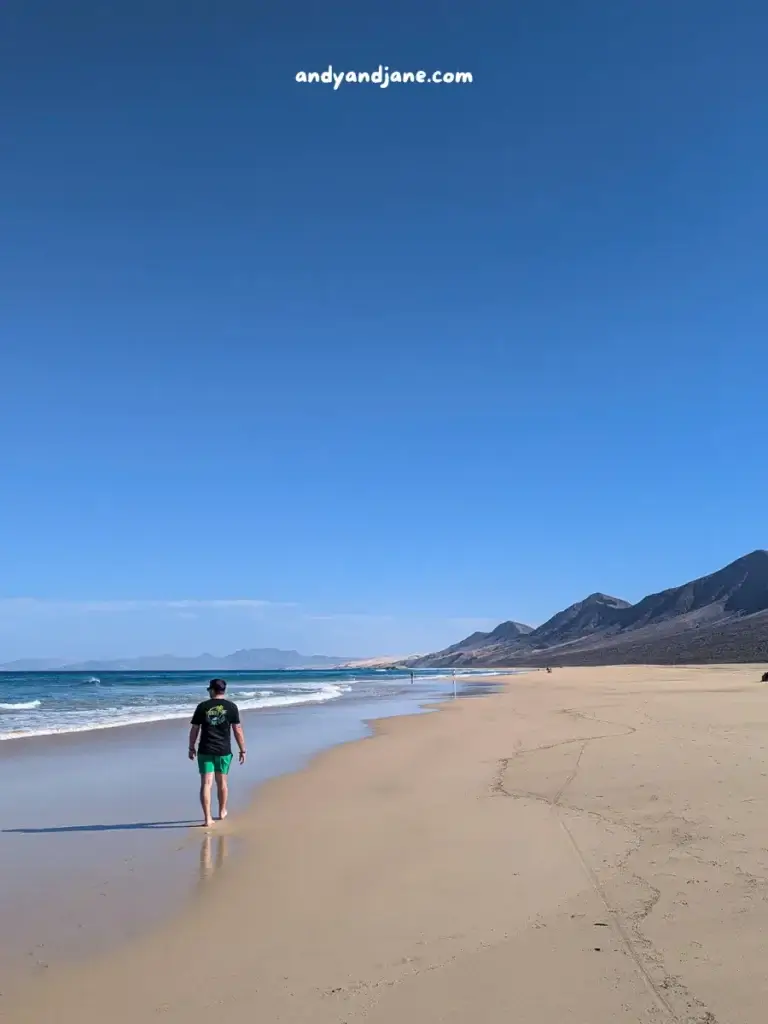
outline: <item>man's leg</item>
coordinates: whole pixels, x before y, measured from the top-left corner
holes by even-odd
[[[213,824],[213,819],[211,815],[211,803],[212,785],[214,776],[213,772],[201,773],[200,780],[200,801],[203,812],[205,826],[209,826]]]
[[[227,816],[228,783],[226,774],[218,771],[215,775],[219,810],[219,819],[223,821]]]

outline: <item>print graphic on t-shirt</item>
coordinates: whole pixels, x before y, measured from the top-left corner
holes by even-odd
[[[214,727],[222,725],[227,721],[226,708],[221,704],[209,708],[206,712],[205,711],[208,724]]]

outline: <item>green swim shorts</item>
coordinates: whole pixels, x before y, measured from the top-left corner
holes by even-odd
[[[200,774],[215,773],[227,775],[229,771],[232,760],[232,754],[224,755],[218,755],[198,754],[198,763]]]

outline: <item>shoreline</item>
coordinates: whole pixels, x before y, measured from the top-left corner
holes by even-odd
[[[374,721],[372,735],[319,753],[304,769],[266,782],[244,812],[222,826],[214,846],[240,841],[244,856],[222,860],[216,881],[152,934],[81,965],[46,971],[28,991],[6,1006],[11,1024],[97,1024],[109,999],[121,994],[111,1018],[120,1024],[161,1013],[166,1021],[200,1024],[222,1009],[288,1022],[458,1023],[473,1015],[492,1024],[510,1019],[555,1024],[571,1016],[598,1024],[681,1020],[762,1022],[765,987],[761,948],[768,917],[768,826],[758,811],[767,797],[768,707],[757,667],[562,669],[545,679],[538,673],[512,677],[505,690],[478,701],[438,702],[439,712]],[[227,935],[226,943],[206,946],[200,971],[201,935]]]
[[[62,963],[77,963],[101,948],[117,949],[152,932],[185,906],[224,855],[223,849],[207,849],[199,823],[196,774],[186,761],[186,725],[173,718],[112,728],[25,737],[25,742],[0,744],[0,763],[15,773],[14,788],[0,789],[0,851],[5,877],[14,876],[15,886],[0,888],[0,917],[20,923],[0,940],[0,992],[23,986],[25,978]],[[448,695],[418,685],[414,694],[242,711],[252,753],[245,768],[234,768],[229,829],[241,810],[251,806],[261,787],[274,778],[300,770],[323,750],[367,737],[380,716],[424,713],[426,706]],[[476,677],[461,688],[481,692],[495,680]],[[239,841],[232,839],[227,855],[240,853]]]
[[[413,684],[417,689],[435,687],[446,689],[451,685],[451,673],[438,671],[417,673],[409,684],[407,673],[385,679],[369,672],[361,675],[333,676],[327,671],[315,673],[315,679],[306,670],[299,681],[292,679],[290,673],[263,673],[264,679],[256,678],[256,673],[232,678],[232,697],[239,705],[242,713],[264,713],[320,705],[333,705],[340,702],[375,696],[386,699],[398,693],[412,693]],[[184,721],[190,717],[201,692],[187,674],[179,673],[182,682],[195,686],[194,691],[180,694],[170,706],[149,713],[129,705],[105,710],[120,712],[113,717],[96,717],[86,724],[55,724],[57,711],[61,713],[62,707],[51,709],[50,705],[61,704],[61,695],[45,691],[45,682],[52,673],[25,673],[24,685],[31,686],[30,678],[38,674],[43,681],[43,697],[20,702],[0,703],[0,752],[9,744],[63,736],[87,736],[98,733]],[[475,681],[508,674],[498,669],[459,671],[455,681],[460,688],[471,684]],[[14,712],[34,712],[35,722],[7,731],[1,728],[14,718]],[[145,673],[147,686],[162,694],[166,677]],[[103,714],[104,710],[96,704],[91,709],[92,713]],[[81,707],[78,711],[87,715],[87,708]],[[251,691],[241,692],[246,685]]]
[[[86,728],[8,736],[0,740],[0,760],[14,758],[24,754],[37,755],[62,752],[68,749],[99,742],[106,746],[147,737],[153,739],[163,731],[179,733],[179,723],[188,723],[193,709],[183,715],[125,723],[101,725]],[[254,708],[241,708],[241,714],[246,721],[254,722],[261,718],[299,714],[321,708],[330,710],[357,705],[357,699],[348,697],[343,701],[307,701],[301,704]],[[510,670],[509,674],[499,674],[502,670],[495,669],[487,673],[457,678],[459,697],[473,696],[472,691],[504,686],[513,677],[541,671],[537,669],[521,670]],[[391,697],[361,698],[360,702],[385,708],[390,703],[417,703],[425,708],[430,707],[429,702],[434,700],[434,709],[453,700],[453,692],[430,694],[417,685],[414,695],[406,688]],[[362,720],[365,724],[376,721],[378,716]]]

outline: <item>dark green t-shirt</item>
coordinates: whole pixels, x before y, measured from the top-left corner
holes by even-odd
[[[197,754],[212,756],[219,756],[231,754],[231,727],[240,723],[240,716],[238,706],[229,700],[218,697],[201,702],[195,710],[191,723],[200,727],[200,741]]]

